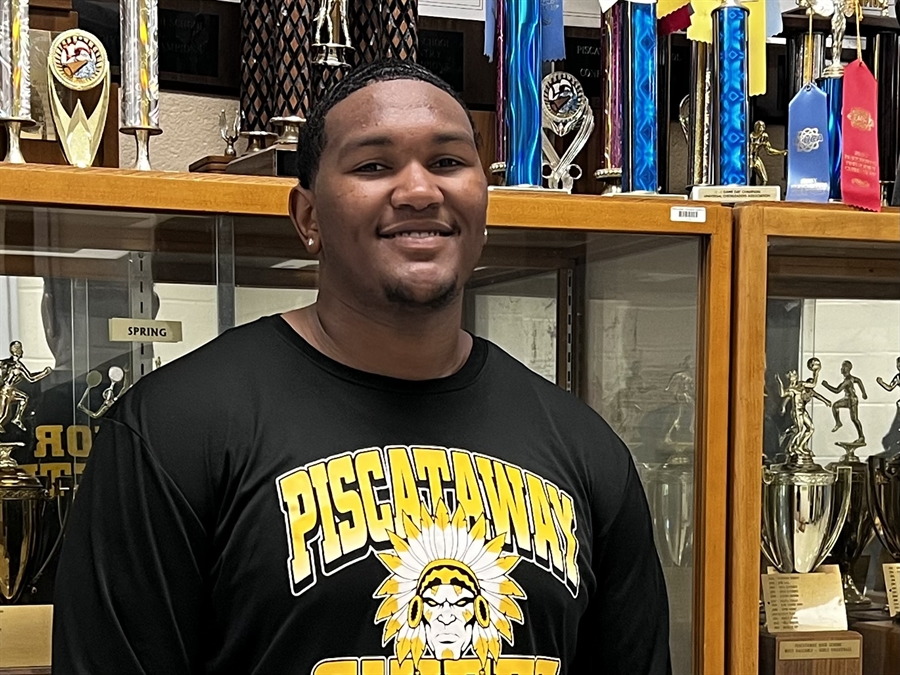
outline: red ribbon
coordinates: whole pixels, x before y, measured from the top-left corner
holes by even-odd
[[[879,177],[878,135],[877,114],[878,98],[877,83],[872,73],[862,61],[857,60],[847,66],[844,73],[844,83],[842,117],[843,148],[841,166],[841,185],[843,203],[874,212],[881,211],[881,189]]]

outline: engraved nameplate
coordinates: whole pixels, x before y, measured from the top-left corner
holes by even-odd
[[[771,186],[696,186],[692,188],[690,196],[691,200],[706,201],[717,201],[729,203],[751,201],[781,201],[781,186],[773,185]]]
[[[900,616],[900,563],[886,563],[883,567],[888,603],[889,612],[892,617]]]
[[[182,323],[175,321],[164,321],[121,318],[110,318],[109,323],[109,341],[114,342],[155,342],[176,343],[182,341]]]
[[[837,659],[855,659],[860,658],[860,640],[784,640],[780,642],[778,658],[783,661]]]
[[[762,577],[767,629],[771,634],[816,631],[847,630],[847,618],[839,568],[833,564],[820,567],[818,572],[806,574],[783,574],[771,571]]]

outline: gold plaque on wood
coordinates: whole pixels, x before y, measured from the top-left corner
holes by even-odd
[[[66,157],[70,164],[80,167],[91,166],[96,155],[105,125],[109,100],[110,74],[106,50],[97,38],[88,32],[78,29],[62,32],[51,44],[48,57],[51,108],[59,139]],[[101,86],[100,96],[89,116],[78,93],[91,90]],[[59,87],[74,93],[75,104],[70,115],[60,95]]]

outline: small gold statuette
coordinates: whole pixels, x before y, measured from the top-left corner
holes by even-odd
[[[768,176],[766,168],[762,160],[762,153],[764,152],[771,156],[787,156],[787,150],[773,147],[764,121],[756,121],[753,130],[750,135],[750,159],[751,171],[757,178],[759,185],[768,185]]]
[[[848,409],[850,418],[857,431],[858,437],[852,444],[837,443],[846,449],[865,446],[865,438],[858,414],[859,399],[855,390],[858,386],[864,400],[868,398],[863,381],[851,374],[853,364],[846,359],[841,366],[842,382],[836,386],[831,385],[827,381],[823,381],[823,386],[834,394],[843,394],[843,398],[832,403],[832,410],[835,422],[832,432],[837,432],[843,425],[840,416],[840,409]]]
[[[95,36],[80,29],[72,29],[59,34],[51,44],[48,60],[50,104],[62,149],[69,163],[82,168],[92,166],[102,137],[107,115],[110,87],[110,73],[106,50]],[[78,94],[99,87],[101,88],[99,98],[92,112],[88,115]],[[75,104],[70,115],[58,87],[66,91],[66,98],[75,98]]]
[[[573,161],[586,144],[594,127],[594,117],[580,82],[571,74],[561,71],[555,71],[544,77],[541,87],[542,115],[542,149],[546,163],[543,168],[543,175],[549,189],[560,189],[571,192],[574,181],[582,176],[582,168]],[[571,144],[560,157],[548,135],[547,130],[552,131],[557,137],[563,137],[574,131],[576,132]]]
[[[98,419],[104,416],[130,386],[127,372],[116,365],[108,369],[109,384],[102,393],[102,403],[96,411],[90,409],[90,392],[102,383],[102,374],[97,371],[90,371],[86,377],[87,387],[78,404],[78,409],[93,419]],[[115,391],[118,385],[118,392]]]
[[[898,373],[894,376],[890,382],[885,382],[880,376],[876,378],[876,382],[884,389],[889,392],[893,391],[896,388],[900,387],[900,357],[898,357],[896,363]],[[897,402],[897,407],[900,408],[900,399]]]
[[[223,154],[228,157],[236,157],[237,153],[234,144],[240,138],[241,132],[241,116],[240,111],[236,111],[231,125],[227,124],[226,117],[224,108],[220,113],[219,119],[220,133],[222,138],[226,143],[226,148]]]
[[[49,375],[52,369],[48,367],[37,373],[32,373],[22,361],[24,352],[21,342],[13,341],[10,345],[10,358],[0,360],[0,434],[5,432],[4,426],[10,421],[21,430],[25,431],[24,415],[30,399],[28,395],[18,387],[23,382],[34,383]]]

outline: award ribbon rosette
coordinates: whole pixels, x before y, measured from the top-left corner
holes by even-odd
[[[828,111],[826,94],[813,83],[809,81],[796,95],[789,104],[788,127],[788,168],[786,201],[828,202],[830,183],[828,131]]]
[[[841,167],[841,185],[843,202],[870,211],[881,211],[879,173],[877,109],[878,100],[877,83],[872,73],[862,61],[858,59],[846,67],[844,79],[844,93],[842,113],[843,151]]]

